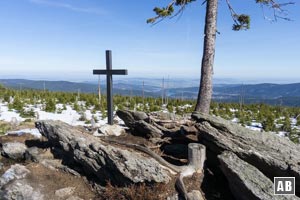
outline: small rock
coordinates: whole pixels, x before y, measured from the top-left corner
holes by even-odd
[[[66,172],[74,176],[82,177],[81,176],[81,174],[75,170],[70,168],[70,167],[63,165],[63,167],[61,169]]]
[[[176,119],[176,115],[174,113],[166,112],[157,112],[156,114],[158,119],[163,120],[175,120]]]
[[[75,187],[65,187],[67,188],[63,188],[55,191],[55,195],[60,198],[63,198],[69,196],[73,194],[75,190]]]
[[[132,114],[135,120],[147,120],[149,118],[147,114],[144,112],[138,111],[134,111],[136,112],[132,112]]]
[[[188,199],[193,200],[204,200],[204,199],[200,191],[198,190],[193,190],[189,193],[188,194]]]
[[[18,164],[14,164],[16,165],[12,165],[0,178],[0,188],[4,185],[11,181],[15,179],[21,179],[25,177],[26,175],[30,173],[30,172],[25,166]]]
[[[66,199],[67,200],[85,200],[77,196],[72,196]]]
[[[17,160],[24,159],[24,155],[27,148],[25,144],[18,142],[6,142],[8,143],[4,143],[2,149],[2,155],[12,159]]]
[[[117,125],[110,125],[106,124],[102,126],[98,129],[98,132],[96,132],[92,135],[97,136],[120,136],[120,135],[125,133],[124,127],[123,129],[121,126]]]
[[[12,127],[14,127],[19,126],[20,122],[18,121],[16,117],[12,117],[10,123]]]
[[[24,180],[16,180],[6,186],[5,189],[0,191],[0,199],[5,200],[43,200],[44,198],[43,194],[40,193],[39,190],[34,189]]]
[[[62,167],[61,160],[57,159],[44,159],[39,162],[45,167],[51,170],[61,169]]]
[[[39,160],[39,155],[40,153],[38,148],[36,147],[31,147],[27,149],[26,148],[25,154],[25,158],[26,160],[30,160],[34,162],[38,162],[40,159]]]
[[[19,164],[15,164],[10,167],[0,178],[0,199],[3,200],[43,200],[43,196],[37,188],[33,189],[24,178],[31,172],[24,166]]]

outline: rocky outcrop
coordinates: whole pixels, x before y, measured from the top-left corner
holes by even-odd
[[[133,135],[143,137],[148,139],[155,144],[168,143],[169,139],[176,143],[182,144],[182,143],[186,144],[197,141],[197,137],[194,137],[198,131],[194,126],[193,122],[189,120],[173,120],[173,114],[171,113],[158,112],[147,114],[143,112],[139,112],[127,110],[118,110],[116,113],[124,122],[126,126],[130,129],[130,131]]]
[[[273,184],[271,180],[269,179],[255,167],[242,160],[232,152],[225,151],[220,155],[218,156],[221,164],[221,168],[228,181],[231,190],[236,199],[243,200],[255,199],[259,200],[264,199],[274,199],[274,193]],[[294,196],[290,196],[286,195],[287,196],[277,196],[276,199],[281,200],[295,200],[300,199]]]
[[[118,110],[116,113],[124,122],[126,126],[130,128],[131,132],[135,135],[144,137],[149,138],[160,138],[163,134],[161,130],[149,123],[149,117],[143,112],[137,112],[125,110]]]
[[[263,133],[249,130],[237,124],[235,124],[220,118],[198,113],[193,113],[192,118],[197,121],[197,127],[199,131],[199,141],[205,145],[209,151],[216,155],[218,155],[225,151],[232,152],[242,160],[256,168],[272,181],[274,177],[295,177],[296,181],[296,188],[300,188],[300,164],[299,160],[300,156],[300,146],[293,143],[287,139],[279,137],[274,134],[265,132]],[[296,189],[296,194],[300,197],[300,191]]]
[[[42,135],[46,137],[53,146],[61,149],[74,160],[74,162],[82,166],[83,170],[88,174],[92,174],[97,177],[100,182],[104,182],[108,180],[117,185],[125,185],[129,183],[154,182],[160,183],[161,182],[168,182],[170,179],[169,172],[160,165],[155,159],[147,157],[144,154],[128,150],[123,147],[119,147],[116,145],[111,145],[93,136],[83,132],[81,132],[75,128],[65,123],[57,121],[40,121],[35,123]]]

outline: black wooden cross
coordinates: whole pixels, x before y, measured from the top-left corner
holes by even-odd
[[[111,52],[110,50],[106,50],[106,70],[93,70],[93,74],[95,75],[106,74],[107,84],[107,104],[108,120],[108,124],[112,125],[113,123],[113,105],[112,82],[112,75],[127,75],[128,73],[128,71],[127,70],[119,69],[112,70],[112,59]]]

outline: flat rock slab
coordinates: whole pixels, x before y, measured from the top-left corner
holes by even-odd
[[[233,153],[227,151],[222,153],[222,154],[218,156],[221,164],[221,168],[227,179],[231,190],[236,199],[243,200],[262,200],[260,199],[269,200],[274,200],[272,199],[281,200],[299,200],[299,198],[293,195],[292,196],[288,195],[282,196],[275,196],[274,193],[273,185],[272,181],[268,178],[256,168],[242,160],[237,156]]]
[[[42,135],[46,137],[52,145],[57,146],[64,150],[68,154],[79,164],[83,166],[83,168],[86,173],[95,175],[100,181],[104,182],[108,180],[117,185],[125,185],[129,183],[156,182],[156,183],[167,182],[171,179],[168,171],[161,166],[155,159],[147,157],[143,154],[139,152],[125,149],[124,147],[119,147],[108,144],[93,136],[83,132],[63,122],[47,120],[48,121],[40,121],[36,122],[36,127],[38,128]]]

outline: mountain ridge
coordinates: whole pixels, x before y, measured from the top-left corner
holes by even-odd
[[[214,85],[213,98],[215,101],[228,102],[238,102],[241,98],[246,103],[260,103],[279,104],[293,106],[300,106],[300,83],[290,83],[286,84],[272,83],[244,84],[229,84],[227,83],[223,84],[219,83]],[[0,83],[7,87],[17,89],[31,89],[55,91],[71,92],[96,93],[98,89],[97,83],[63,81],[58,81],[18,79],[0,79]],[[144,88],[144,96],[158,97],[162,96],[163,92],[158,79],[153,80],[147,79],[148,83],[143,85],[143,79],[135,79],[134,81],[128,80],[114,80],[114,94],[142,96]],[[181,87],[182,85],[180,81],[173,81],[171,86],[165,82],[165,89],[164,93],[171,98],[175,98],[196,99],[197,97],[199,87],[195,86],[189,87]],[[101,80],[101,88],[104,94],[106,91],[105,84],[106,86],[105,80]],[[155,85],[151,84],[154,80]],[[189,85],[186,79],[186,85]]]

